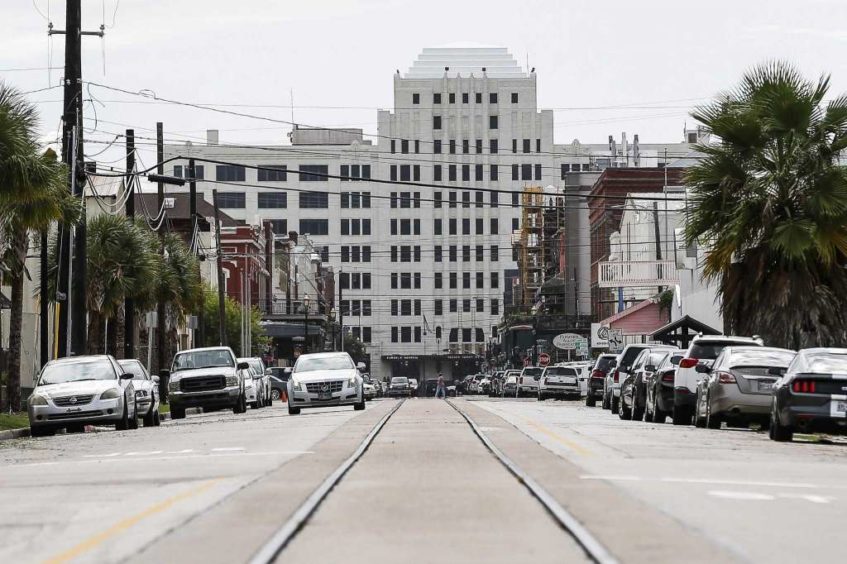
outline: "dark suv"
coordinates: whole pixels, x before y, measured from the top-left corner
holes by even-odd
[[[603,399],[604,387],[604,381],[607,374],[615,366],[617,355],[615,354],[606,353],[599,356],[596,361],[592,369],[587,388],[586,405],[590,407],[596,406],[596,399]]]

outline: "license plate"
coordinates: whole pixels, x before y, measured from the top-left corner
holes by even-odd
[[[563,378],[562,381],[565,384],[573,384],[577,383],[577,379],[574,377],[565,377],[567,378]]]
[[[831,415],[841,417],[847,417],[847,400],[833,400],[831,403]]]
[[[318,396],[318,398],[323,400],[327,400],[332,398],[332,393],[330,392],[320,392]]]
[[[760,381],[758,384],[758,390],[761,392],[771,392],[773,388],[773,383],[771,382],[766,382]]]

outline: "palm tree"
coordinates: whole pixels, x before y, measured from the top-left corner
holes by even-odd
[[[705,157],[686,173],[691,193],[686,230],[687,244],[699,241],[710,248],[704,263],[704,277],[717,283],[726,327],[735,334],[760,334],[770,344],[795,348],[843,344],[847,338],[847,172],[838,159],[847,146],[847,95],[824,102],[829,88],[829,76],[808,82],[793,67],[779,62],[762,65],[745,74],[739,86],[692,113],[718,141],[698,147]]]

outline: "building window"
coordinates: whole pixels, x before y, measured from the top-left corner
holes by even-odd
[[[420,223],[421,219],[414,219],[413,222],[413,234],[416,235],[420,235],[421,233]]]
[[[414,329],[414,341],[417,342],[421,342],[422,338],[421,333],[421,328],[420,326],[416,326],[412,329]]]
[[[493,115],[489,116],[489,129],[498,129],[498,116],[496,115]]]
[[[412,96],[412,104],[417,105],[420,103],[420,94],[418,93],[413,93]]]
[[[456,313],[458,309],[458,303],[456,299],[450,299],[448,303],[450,313]]]
[[[412,338],[411,337],[411,333],[412,327],[405,326],[400,328],[401,336],[401,342],[406,343],[411,342]]]
[[[530,153],[531,151],[531,141],[528,139],[523,139],[522,141],[522,145],[523,153]]]
[[[478,181],[482,181],[483,179],[483,166],[482,164],[479,164],[475,165],[475,180]]]
[[[517,104],[519,96],[517,92],[513,92],[512,94],[511,92],[511,103],[513,104]]]
[[[493,289],[498,289],[499,287],[499,273],[497,272],[491,272],[491,278],[490,287]]]
[[[457,166],[452,164],[448,166],[448,181],[453,182],[457,181]]]
[[[470,192],[464,191],[462,193],[462,207],[465,208],[470,208]]]
[[[390,151],[392,154],[396,153],[396,143],[395,139],[391,139],[390,142]]]
[[[414,143],[414,151],[416,154],[420,153],[420,142],[419,140],[415,140]]]
[[[535,164],[534,166],[535,180],[542,180],[542,165],[540,164]]]
[[[462,234],[465,235],[469,235],[470,233],[470,218],[462,218]]]
[[[414,289],[421,289],[421,282],[422,278],[420,272],[416,272],[415,274],[414,272]]]
[[[495,262],[499,261],[499,246],[497,245],[491,245],[490,248],[490,261]]]
[[[476,245],[475,250],[475,261],[480,262],[484,260],[484,246],[482,245]]]
[[[491,92],[489,95],[489,103],[492,104],[497,104],[498,102],[498,94],[495,92]]]
[[[495,208],[499,207],[499,193],[496,191],[491,190],[490,195],[490,206],[491,208]]]
[[[457,208],[457,194],[454,190],[448,193],[448,201],[449,199],[448,208]],[[455,165],[450,165],[453,169],[454,176],[455,174]],[[455,178],[452,179],[455,180]]]
[[[512,181],[516,181],[520,179],[519,175],[520,171],[520,165],[516,164],[512,164]]]
[[[442,144],[441,140],[434,140],[433,143],[433,153],[436,154],[441,154],[442,152]]]
[[[405,299],[400,301],[400,316],[412,316],[412,301]]]
[[[443,220],[441,218],[437,218],[433,220],[433,234],[436,235],[442,235],[443,224]]]
[[[442,206],[442,193],[439,191],[434,193],[434,208],[441,208]]]
[[[519,258],[518,247],[513,247],[512,250],[512,260],[513,262],[517,262]]]
[[[439,272],[435,272],[434,275],[434,289],[442,289],[443,287],[443,273]]]
[[[532,180],[532,164],[521,164],[521,180]]]
[[[449,261],[452,262],[456,262],[457,260],[457,246],[455,245],[450,245],[449,248]]]
[[[566,179],[566,173],[570,172],[570,164],[561,164],[561,179]]]
[[[287,181],[287,165],[264,165],[257,170],[257,180],[260,182],[282,182]]]
[[[365,326],[366,327],[362,327],[362,341],[365,343],[371,343],[372,341],[372,329],[371,327]]]
[[[260,192],[258,195],[258,208],[263,209],[278,209],[287,207],[287,193],[283,192]]]
[[[483,313],[484,311],[484,299],[482,298],[477,298],[476,301],[476,312],[479,313]]]
[[[469,299],[463,299],[462,302],[462,309],[463,313],[470,313],[471,309],[471,300]]]
[[[441,104],[441,93],[434,93],[433,96],[433,104]]]
[[[490,154],[497,154],[499,149],[498,148],[498,140],[496,139],[490,139],[489,144],[489,150]]]
[[[433,258],[434,262],[442,262],[442,246],[437,244],[434,248],[434,253]]]
[[[302,209],[328,208],[328,192],[299,192],[299,207]]]
[[[493,315],[499,315],[499,300],[497,299],[491,299],[490,302],[490,314]]]
[[[540,153],[541,151],[541,139],[536,139],[536,153]]]
[[[448,221],[448,234],[451,235],[456,235],[457,233],[457,219],[455,218],[449,218]]]
[[[434,165],[433,168],[433,181],[440,182],[442,181],[442,169],[441,165]]]
[[[462,258],[463,262],[470,262],[471,254],[469,245],[463,245],[462,250]],[[470,273],[465,273],[468,274]]]
[[[475,143],[475,147],[477,155],[478,154],[482,154],[483,146],[483,140],[479,139],[477,139]]]
[[[320,235],[328,235],[328,219],[299,219],[299,234]]]
[[[477,272],[475,276],[476,285],[476,289],[480,289],[484,288],[484,273],[482,272]],[[482,309],[478,308],[478,311]]]
[[[490,234],[494,235],[498,234],[498,218],[490,218]]]
[[[484,222],[483,218],[476,218],[475,221],[475,234],[480,235],[484,234],[484,230],[483,226]],[[481,204],[481,200],[482,199],[478,199],[480,204]],[[481,192],[477,193],[481,195]],[[481,205],[480,206],[477,207],[481,207]]]
[[[449,153],[452,154],[456,154],[456,141],[452,139],[450,140],[449,141]]]
[[[520,205],[520,193],[516,191],[515,191],[513,192],[512,193],[512,207],[519,207]]]
[[[409,144],[408,140],[404,139],[402,140],[401,141],[401,154],[408,154],[409,150]]]
[[[397,219],[390,219],[390,234],[393,235],[397,235]]]
[[[398,327],[391,327],[391,342],[393,343],[397,343],[398,341]]]
[[[288,230],[287,225],[287,219],[271,219],[269,221],[272,227],[273,233],[279,235],[287,234]]]
[[[392,208],[396,208],[398,207],[397,196],[397,192],[390,192],[390,207]]]
[[[397,181],[397,165],[390,165],[390,180],[393,181]]]
[[[437,316],[442,316],[443,314],[443,301],[439,299],[435,299],[437,300],[434,300],[434,315]]]
[[[422,309],[421,305],[421,301],[420,299],[416,299],[415,301],[414,299],[414,315],[416,316],[420,316],[421,314]]]
[[[512,218],[512,231],[516,231],[520,229],[520,224],[519,226],[520,221],[519,218]]]
[[[246,198],[244,192],[218,192],[217,196],[219,209],[242,209],[246,207]]]
[[[490,181],[498,181],[499,177],[499,174],[498,165],[490,165],[490,176],[489,174]],[[494,194],[493,191],[492,194]]]
[[[413,165],[412,170],[412,180],[416,182],[421,180],[420,179],[420,165],[415,164],[417,165]]]
[[[455,97],[455,93],[452,92],[448,94],[448,101],[450,104],[454,104],[456,99]]]
[[[462,341],[466,343],[472,342],[471,341],[471,328],[462,328]],[[468,302],[468,306],[467,311],[470,311],[469,300],[464,301]]]
[[[400,219],[400,235],[411,235],[411,223],[410,219]]]
[[[469,102],[469,94],[467,93],[462,93],[462,103],[464,104],[468,104]]]
[[[478,104],[482,104],[482,93],[477,92],[476,94],[475,92],[475,103]]]
[[[348,236],[350,233],[350,220],[348,219],[341,219],[341,235],[344,236]]]
[[[465,164],[463,165],[462,166],[462,182],[466,182],[470,181],[470,165],[466,164]]]
[[[328,165],[302,165],[299,167],[300,175],[300,182],[326,182],[328,174]]]
[[[409,182],[411,179],[411,169],[410,165],[400,165],[400,181],[405,182]]]
[[[238,181],[245,181],[246,174],[244,166],[232,165],[216,165],[216,180],[229,182]]]
[[[455,272],[450,272],[449,275],[449,288],[452,289],[457,289],[458,283],[458,274]]]
[[[517,139],[512,139],[512,153],[515,154],[517,153]]]
[[[435,130],[439,130],[443,127],[442,126],[441,116],[433,116],[433,129]]]

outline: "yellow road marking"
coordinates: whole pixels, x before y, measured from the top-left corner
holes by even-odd
[[[157,503],[140,512],[121,521],[104,531],[92,536],[66,551],[45,561],[46,564],[57,564],[67,562],[95,548],[111,538],[129,529],[143,520],[151,516],[162,512],[179,502],[204,492],[221,480],[218,479],[208,481],[193,489],[174,496]]]
[[[585,456],[591,456],[594,454],[591,451],[564,437],[545,426],[536,422],[526,418],[522,418],[529,426],[567,447],[576,453]]]

